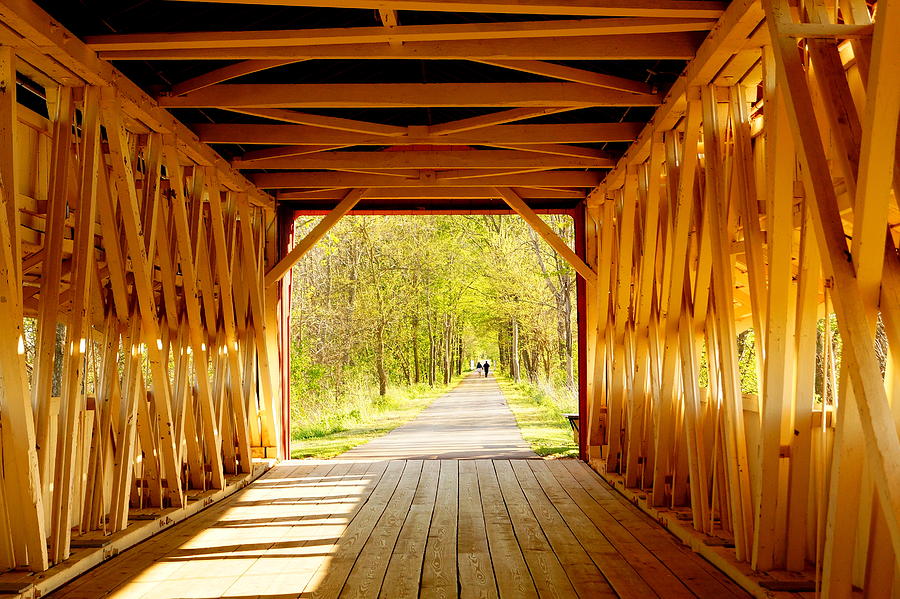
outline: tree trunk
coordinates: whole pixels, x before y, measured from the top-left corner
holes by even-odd
[[[449,384],[451,376],[451,337],[452,333],[451,320],[450,314],[445,316],[443,347],[444,348],[443,365],[443,384],[445,385]]]
[[[384,363],[384,351],[385,347],[384,340],[384,324],[380,322],[377,331],[376,356],[376,367],[379,386],[379,396],[386,396],[387,378]]]
[[[511,326],[511,339],[510,372],[515,382],[519,382],[520,378],[519,349],[519,338],[518,323],[516,318],[513,318]]]
[[[420,384],[420,379],[419,348],[418,327],[419,323],[418,316],[414,316],[412,323],[412,347],[413,353],[414,381],[415,384]]]
[[[428,380],[428,384],[433,387],[435,383],[435,356],[436,354],[435,339],[430,317],[428,323],[429,348],[429,352],[427,368]]]
[[[572,326],[572,309],[571,294],[567,292],[564,297],[564,311],[563,309],[564,325],[565,359],[566,375],[567,385],[569,389],[575,389],[575,384],[573,368],[573,358],[574,348]]]

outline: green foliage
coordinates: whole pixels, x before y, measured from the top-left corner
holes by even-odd
[[[709,361],[705,341],[701,347],[701,353],[699,363],[699,387],[709,387]]]
[[[498,382],[515,417],[524,438],[538,455],[546,457],[577,457],[578,450],[570,424],[564,414],[577,412],[577,400],[569,394],[561,394],[551,389],[543,388],[524,382],[516,383],[506,377],[500,377]]]
[[[842,354],[842,341],[839,333],[836,315],[831,314],[827,326],[824,318],[817,320],[817,345],[816,360],[815,395],[816,401],[820,403],[827,400],[829,404],[833,403],[838,391],[838,385]],[[879,325],[878,330],[882,335],[876,335],[876,350],[880,349],[879,341],[884,338],[883,324],[879,316]]]
[[[741,392],[748,394],[758,394],[760,390],[759,387],[759,363],[755,343],[755,333],[753,329],[748,329],[738,335],[738,355]]]
[[[519,217],[510,215],[434,216],[347,216],[305,256],[292,273],[291,338],[291,381],[293,438],[315,439],[356,430],[380,410],[402,409],[410,399],[397,390],[418,385],[430,388],[445,384],[456,374],[468,370],[470,361],[490,359],[496,371],[512,371],[510,325],[517,324],[521,377],[574,398],[574,272]],[[545,219],[566,240],[575,238],[572,218],[552,216]],[[301,237],[318,222],[313,218],[297,222],[295,236]]]

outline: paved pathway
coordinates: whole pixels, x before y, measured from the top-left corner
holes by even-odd
[[[342,454],[338,459],[366,460],[371,459],[516,459],[537,457],[522,437],[511,412],[494,377],[483,378],[477,375],[470,375],[451,391],[437,399],[410,422],[381,437]]]

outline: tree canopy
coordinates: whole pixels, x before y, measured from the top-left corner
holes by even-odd
[[[374,388],[383,396],[390,385],[444,383],[484,358],[516,379],[523,378],[568,396],[575,397],[575,275],[573,270],[517,216],[507,215],[347,216],[292,270],[291,381],[296,417],[313,418],[350,395]],[[569,244],[574,237],[573,220],[563,214],[543,217]],[[315,225],[317,218],[300,218],[294,227],[298,239]]]

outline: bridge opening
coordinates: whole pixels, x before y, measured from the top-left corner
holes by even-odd
[[[520,217],[496,210],[491,213],[427,215],[423,212],[386,215],[352,215],[344,218],[293,267],[291,275],[291,391],[292,437],[306,437],[339,427],[342,417],[356,418],[386,396],[390,386],[405,389],[444,386],[487,361],[490,374],[503,374],[516,383],[522,382],[558,416],[557,431],[542,440],[542,455],[578,455],[563,414],[570,413],[577,427],[579,378],[577,272]],[[542,219],[570,246],[574,245],[575,221],[569,214],[543,215]],[[296,238],[302,239],[320,220],[315,217],[299,217],[294,224]]]

